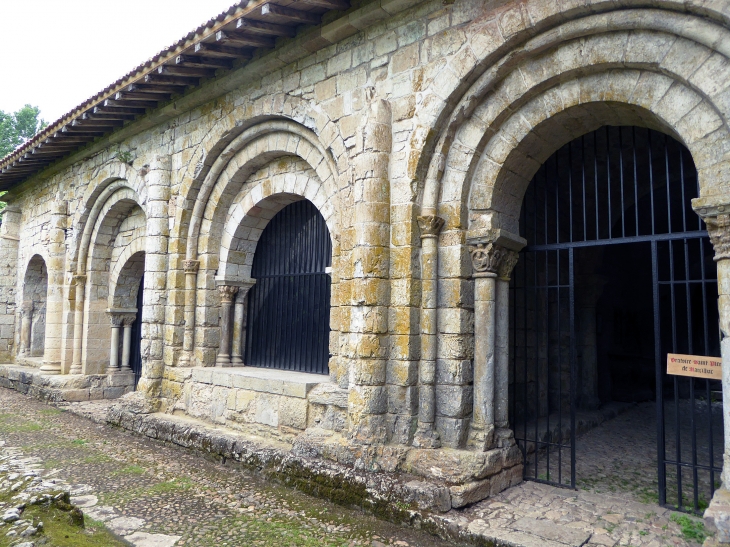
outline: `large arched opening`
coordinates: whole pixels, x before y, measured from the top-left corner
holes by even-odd
[[[44,355],[46,322],[46,309],[48,286],[48,274],[45,261],[40,255],[36,254],[29,261],[24,277],[21,308],[21,325],[18,355],[28,359],[38,358],[39,365]]]

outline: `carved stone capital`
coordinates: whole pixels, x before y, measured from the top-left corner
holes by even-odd
[[[509,254],[513,252],[495,243],[489,242],[487,243],[479,243],[469,246],[469,251],[471,256],[472,264],[475,273],[483,273],[487,272],[494,273],[498,273],[503,265]],[[511,267],[508,269],[511,271]]]
[[[84,274],[75,274],[72,278],[72,283],[77,287],[82,287],[85,285],[87,276]]]
[[[417,219],[421,234],[421,238],[434,237],[438,237],[439,234],[444,225],[445,221],[443,218],[435,215],[418,216]]]
[[[183,263],[184,272],[187,274],[192,274],[197,273],[200,263],[198,260],[184,260]]]
[[[121,327],[123,322],[122,314],[116,312],[112,312],[108,311],[107,313],[108,313],[112,327]]]
[[[221,303],[232,303],[236,294],[238,293],[239,287],[230,285],[219,285],[218,289],[220,293]]]
[[[137,317],[136,313],[121,313],[123,314],[119,314],[121,318],[121,322],[124,327],[126,327],[130,326],[135,322]]]
[[[714,260],[717,261],[730,258],[730,214],[723,213],[716,216],[709,216],[704,218],[710,239],[714,248],[715,253]]]
[[[499,278],[505,281],[509,281],[511,277],[511,274],[518,261],[519,255],[517,252],[510,250],[505,250],[505,254],[498,268],[498,274]]]

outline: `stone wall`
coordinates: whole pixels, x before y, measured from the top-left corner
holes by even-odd
[[[114,282],[109,273],[135,243],[144,254],[143,373],[138,389],[160,408],[229,423],[257,424],[278,431],[325,430],[349,446],[392,445],[508,452],[512,446],[505,419],[508,305],[503,290],[513,265],[509,258],[526,243],[515,234],[524,191],[540,164],[563,143],[605,124],[647,126],[676,136],[689,148],[697,167],[702,196],[727,196],[730,167],[728,14],[723,3],[658,1],[651,10],[634,1],[581,0],[568,4],[532,0],[485,3],[481,0],[380,0],[358,4],[349,12],[255,57],[248,65],[221,76],[62,161],[13,189],[7,198],[23,215],[0,234],[0,253],[12,254],[15,235],[24,242],[17,253],[17,277],[0,292],[0,354],[12,346],[3,329],[18,303],[13,294],[33,253],[50,256],[49,277],[62,280],[60,365],[63,371],[102,372],[109,358],[110,325],[105,313]],[[294,397],[204,381],[215,362],[221,343],[221,286],[247,283],[258,234],[281,207],[297,199],[309,199],[324,216],[333,239],[330,377],[313,381],[338,395]],[[471,485],[458,496],[468,500],[490,491],[485,478],[467,474],[458,479]],[[60,197],[68,210],[68,219],[51,206]],[[340,389],[347,392],[346,412],[342,406]],[[475,314],[475,284],[481,286]],[[120,148],[132,157],[118,158]]]

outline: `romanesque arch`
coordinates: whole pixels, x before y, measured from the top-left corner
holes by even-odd
[[[48,283],[48,273],[45,259],[39,254],[34,254],[27,265],[23,281],[22,302],[20,306],[21,318],[20,340],[18,355],[25,357],[43,357],[45,346],[46,310]]]

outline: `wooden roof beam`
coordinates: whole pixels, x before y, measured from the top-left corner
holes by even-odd
[[[209,78],[215,75],[215,69],[210,69],[187,67],[176,65],[163,65],[158,68],[158,74],[162,75],[171,76],[180,75],[178,76],[198,77],[202,78],[203,77]]]
[[[255,20],[249,19],[241,18],[236,21],[236,30],[243,32],[247,32],[255,34],[260,34],[272,36],[279,36],[294,37],[296,34],[296,29],[293,27]]]
[[[194,45],[194,53],[207,56],[217,56],[230,59],[231,58],[237,58],[250,59],[251,55],[249,50],[240,48],[227,46],[217,43],[208,43],[200,42]]]
[[[242,47],[267,48],[273,48],[275,44],[273,39],[258,36],[244,35],[239,33],[231,32],[218,31],[215,36],[216,41],[221,44],[236,44]]]
[[[76,119],[71,122],[72,127],[80,126],[87,127],[110,128],[123,126],[124,120],[95,119],[89,117],[85,118],[81,117]]]
[[[226,69],[231,69],[232,63],[230,60],[212,57],[208,57],[193,55],[182,54],[177,56],[175,60],[176,65],[182,65],[186,67],[205,68],[210,68],[217,69],[221,68]]]
[[[271,17],[288,21],[298,24],[302,24],[315,25],[319,24],[321,19],[320,15],[315,14],[271,3],[266,3],[261,6],[261,15],[265,17]]]
[[[122,101],[114,99],[108,99],[103,102],[103,107],[114,107],[137,108],[153,108],[157,106],[159,100],[126,100]]]
[[[192,86],[196,86],[200,83],[200,78],[194,77],[188,77],[175,75],[169,76],[164,76],[155,72],[145,75],[144,79],[144,83],[151,84],[164,84],[171,85]]]
[[[166,99],[169,96],[166,94],[161,94],[123,91],[125,92],[117,92],[115,95],[115,100],[124,102],[125,101],[137,101],[158,102]]]
[[[297,0],[301,3],[323,8],[335,10],[344,11],[350,8],[350,4],[348,0]]]
[[[147,109],[143,108],[120,107],[112,106],[97,106],[93,108],[94,114],[117,114],[140,115],[145,113]]]
[[[155,84],[144,84],[136,83],[128,86],[124,91],[131,93],[137,93],[160,94],[168,95],[175,94],[182,94],[185,90],[187,86],[181,85],[169,85],[153,83]]]

